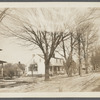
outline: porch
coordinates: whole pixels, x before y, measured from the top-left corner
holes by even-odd
[[[64,74],[65,72],[64,67],[62,66],[50,66],[49,73],[51,75],[55,75]]]

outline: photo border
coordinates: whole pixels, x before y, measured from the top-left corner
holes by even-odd
[[[47,93],[49,92],[40,93],[38,92],[36,93],[16,93],[18,94],[14,93],[0,93],[0,98],[20,98],[18,97],[25,98],[45,98],[43,97],[48,98],[55,98],[59,97],[60,98],[67,98],[65,97],[69,98],[73,98],[71,97],[76,98],[88,98],[86,97],[91,98],[91,97],[94,98],[99,98],[100,96],[100,92],[67,92],[62,94],[60,91],[60,93],[58,92],[54,93],[56,92],[49,93],[51,92]],[[29,3],[22,2],[24,3],[20,2],[22,3],[16,2],[11,2],[13,3],[7,2],[1,2],[0,5],[1,9],[3,7],[8,7],[12,8],[14,7],[18,7],[22,8],[25,7],[30,8],[28,7],[33,7],[33,3],[34,3],[34,7],[41,7],[40,4],[44,7],[62,7],[60,6],[67,7],[100,7],[100,2],[27,2]],[[16,5],[18,6],[15,6]],[[53,6],[50,6],[51,5]]]

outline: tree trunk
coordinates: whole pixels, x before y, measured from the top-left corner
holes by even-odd
[[[68,76],[71,77],[72,77],[72,67],[70,65],[70,68],[68,70]]]
[[[88,37],[87,35],[87,39],[86,48],[86,52],[85,61],[86,73],[87,75],[88,73]]]
[[[80,48],[81,44],[80,41],[80,37],[79,35],[78,44],[78,49],[79,61],[79,75],[82,76],[82,72],[81,59],[81,46]]]
[[[70,76],[72,76],[72,59],[73,47],[72,42],[73,44],[73,40],[72,36],[73,34],[71,32],[71,39],[70,43],[71,47],[71,51],[70,58],[71,56],[70,61]]]
[[[49,61],[47,60],[45,60],[45,81],[48,81],[49,79]]]
[[[32,78],[33,76],[33,70],[32,72]]]
[[[66,64],[68,65],[65,66],[67,67],[66,71],[69,77],[72,77],[72,53],[73,53],[73,44],[72,44],[73,43],[73,38],[72,37],[73,34],[71,33],[71,36],[70,36],[70,49],[71,49],[69,56],[66,62],[67,62]],[[64,50],[66,49],[63,47]],[[64,54],[65,54],[65,51],[64,51]],[[66,55],[65,55],[66,56]]]
[[[85,66],[86,72],[84,73],[88,74],[88,61],[87,56],[84,50],[84,56]]]
[[[88,74],[88,62],[86,57],[85,62],[86,74]]]
[[[79,59],[79,75],[82,76],[82,68],[81,63],[81,59]]]
[[[68,58],[65,64],[65,66],[66,72],[69,77],[72,77],[72,63],[71,59],[72,61],[71,54],[72,53],[70,53]]]

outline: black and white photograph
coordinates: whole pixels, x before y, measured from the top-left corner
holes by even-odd
[[[0,7],[0,93],[38,93],[49,92],[53,94],[53,92],[59,93],[78,92],[100,92],[100,10],[99,6],[83,6],[85,7],[77,6],[72,6],[70,7],[67,5],[63,7],[58,7],[54,4],[52,7],[44,6],[36,7],[32,5],[28,7],[12,7],[8,6]]]

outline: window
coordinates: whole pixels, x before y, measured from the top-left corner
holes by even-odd
[[[36,63],[34,66],[34,71],[38,71],[38,67]]]
[[[28,70],[31,71],[32,71],[32,67],[29,67]]]
[[[60,71],[60,67],[58,67],[58,71]]]
[[[31,64],[28,69],[30,71],[38,71],[38,67],[37,64]]]

